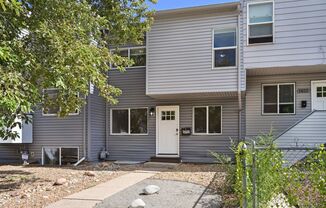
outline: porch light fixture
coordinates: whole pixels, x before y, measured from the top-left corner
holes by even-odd
[[[155,115],[155,108],[153,107],[152,106],[149,110],[149,114],[151,117]]]

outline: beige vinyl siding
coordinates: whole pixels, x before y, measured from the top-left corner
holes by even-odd
[[[258,2],[261,0],[242,0],[243,6],[243,36],[245,41],[244,54],[244,64],[246,69],[255,68],[297,66],[302,66],[326,64],[326,9],[326,1],[322,0],[274,0],[275,4],[274,35],[274,44],[261,44],[246,46],[247,36],[247,2]]]
[[[268,133],[272,127],[274,130],[274,134],[277,135],[281,133],[294,124],[294,123],[303,118],[309,113],[311,112],[311,81],[318,80],[326,80],[326,73],[317,73],[313,74],[301,74],[281,75],[259,76],[248,77],[247,80],[246,105],[246,136],[254,136],[261,133]],[[278,83],[295,83],[296,87],[296,115],[262,115],[262,84],[276,84]],[[307,101],[307,108],[301,108],[301,101]],[[300,89],[308,89],[308,93],[298,93],[297,90]]]

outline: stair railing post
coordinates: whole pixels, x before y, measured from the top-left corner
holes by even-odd
[[[252,181],[253,187],[252,196],[253,208],[257,208],[257,183],[256,185],[257,181],[256,178],[257,174],[256,163],[256,148],[255,150],[256,144],[254,140],[252,142],[252,155],[253,153],[252,158]]]
[[[243,154],[242,157],[243,173],[243,180],[242,178],[243,184],[243,188],[242,186],[243,190],[242,190],[243,192],[243,208],[247,208],[247,176],[246,159],[246,155],[247,145],[245,144],[243,144],[242,149]]]

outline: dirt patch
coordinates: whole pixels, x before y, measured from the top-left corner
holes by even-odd
[[[29,207],[43,207],[61,199],[64,197],[82,190],[112,179],[132,171],[141,170],[152,170],[141,165],[115,165],[111,162],[102,162],[104,163],[93,164],[85,163],[77,167],[68,166],[56,167],[35,166],[31,165],[26,167],[20,166],[6,165],[0,166],[0,207],[12,208]],[[181,164],[172,169],[159,169],[160,173],[156,174],[152,179],[161,179],[188,182],[204,186],[217,191],[221,196],[220,192],[225,186],[226,173],[222,166],[214,164]],[[68,181],[63,185],[53,185],[59,178],[63,178]],[[223,197],[223,202],[225,197],[231,197],[228,195]]]
[[[99,164],[84,164],[78,167],[69,166],[61,167],[53,167],[35,166],[31,165],[25,167],[21,166],[5,165],[0,166],[0,207],[12,208],[27,207],[42,207],[59,200],[66,196],[80,191],[117,177],[126,173],[123,171],[118,171],[118,167],[110,163],[101,163]],[[64,178],[67,182],[62,185],[52,185],[60,178]],[[92,171],[95,175],[91,176],[88,171]]]

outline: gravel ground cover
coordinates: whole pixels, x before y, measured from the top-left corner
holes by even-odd
[[[66,196],[96,185],[135,170],[152,170],[140,165],[116,165],[111,162],[104,162],[96,164],[84,163],[77,167],[68,166],[56,167],[51,167],[31,165],[25,167],[16,165],[0,165],[0,207],[12,208],[27,207],[42,207],[59,200]],[[160,179],[178,181],[188,182],[207,187],[208,185],[210,189],[219,191],[224,184],[225,180],[225,173],[222,167],[215,164],[181,164],[172,169],[159,169],[160,173],[156,174],[152,179]],[[63,185],[53,186],[54,182],[60,178],[64,178],[68,181]],[[96,175],[91,177],[85,173],[91,171]]]
[[[12,208],[33,207],[42,207],[59,200],[66,196],[96,185],[114,178],[126,173],[123,171],[117,171],[118,168],[111,163],[91,164],[86,163],[76,167],[69,166],[57,167],[49,167],[30,165],[25,167],[21,166],[7,165],[0,165],[0,207]],[[52,185],[60,178],[66,179],[66,182],[62,185]]]
[[[219,208],[221,204],[221,198],[219,195],[210,193],[206,191],[206,187],[201,185],[186,182],[166,180],[152,179],[146,179],[106,199],[100,204],[97,205],[96,208],[124,208],[128,207],[134,200],[139,198],[143,200],[148,208],[161,208],[165,207],[182,208],[189,208],[193,207],[200,208]],[[148,185],[155,185],[160,187],[160,191],[152,195],[146,195],[142,194],[144,188]]]

